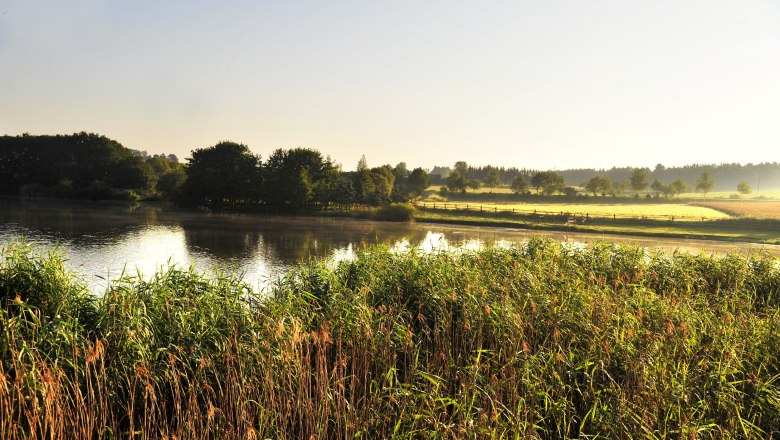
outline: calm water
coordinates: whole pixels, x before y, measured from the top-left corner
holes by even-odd
[[[364,245],[384,244],[398,248],[417,248],[427,251],[455,248],[475,248],[487,245],[509,245],[526,241],[538,232],[501,228],[449,227],[425,224],[404,224],[345,219],[197,213],[183,212],[147,205],[128,206],[89,204],[56,204],[36,202],[21,203],[10,201],[0,201],[0,243],[6,244],[22,237],[45,247],[58,246],[67,259],[70,268],[84,275],[96,292],[101,292],[111,279],[116,279],[124,271],[148,276],[162,266],[173,264],[186,267],[191,265],[202,272],[219,268],[242,273],[247,281],[259,288],[296,264],[314,258],[345,258]],[[735,252],[746,253],[753,249],[762,249],[780,257],[780,247],[690,240],[650,239],[604,235],[565,233],[542,233],[559,241],[587,244],[597,240],[635,244],[671,252],[677,250],[712,253]]]

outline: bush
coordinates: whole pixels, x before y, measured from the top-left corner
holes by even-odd
[[[376,219],[379,220],[405,222],[409,222],[413,220],[417,211],[412,205],[405,203],[394,203],[379,209],[376,214]]]

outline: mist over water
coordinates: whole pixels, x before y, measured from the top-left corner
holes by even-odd
[[[432,252],[457,249],[474,249],[486,246],[509,246],[523,243],[538,233],[577,246],[599,241],[634,244],[671,253],[675,251],[718,253],[734,252],[745,253],[758,248],[780,257],[780,246],[759,245],[703,241],[518,230],[505,228],[450,227],[437,225],[396,223],[317,217],[296,217],[182,212],[151,205],[124,206],[120,205],[49,203],[20,203],[13,201],[0,201],[0,241],[3,245],[22,239],[45,248],[57,247],[65,257],[69,268],[83,275],[94,293],[102,293],[109,284],[124,274],[148,277],[162,267],[173,265],[208,272],[216,270],[240,273],[253,288],[260,289],[298,264],[315,259],[327,258],[337,260],[352,258],[359,249],[371,245],[386,245],[397,251]]]

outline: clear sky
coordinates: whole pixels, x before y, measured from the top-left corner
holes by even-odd
[[[314,147],[351,170],[364,153],[370,166],[405,161],[411,166],[448,165],[459,159],[472,163],[549,169],[700,163],[780,161],[780,1],[770,0],[459,1],[351,1],[49,0],[0,0],[0,134],[97,132],[117,140],[129,148],[188,156],[190,150],[229,140],[244,143],[265,158],[274,148]]]

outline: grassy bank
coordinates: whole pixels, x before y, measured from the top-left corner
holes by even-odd
[[[166,269],[147,282],[130,277],[115,282],[102,298],[89,297],[81,280],[64,270],[61,259],[17,243],[3,249],[0,261],[1,320],[0,325],[0,437],[5,438],[369,438],[540,438],[585,437],[765,438],[780,435],[780,270],[775,259],[757,254],[749,258],[648,254],[637,248],[602,245],[579,251],[547,240],[535,239],[520,248],[453,254],[395,254],[377,248],[334,266],[316,263],[303,266],[263,294],[253,292],[235,276],[207,278],[188,270]]]

